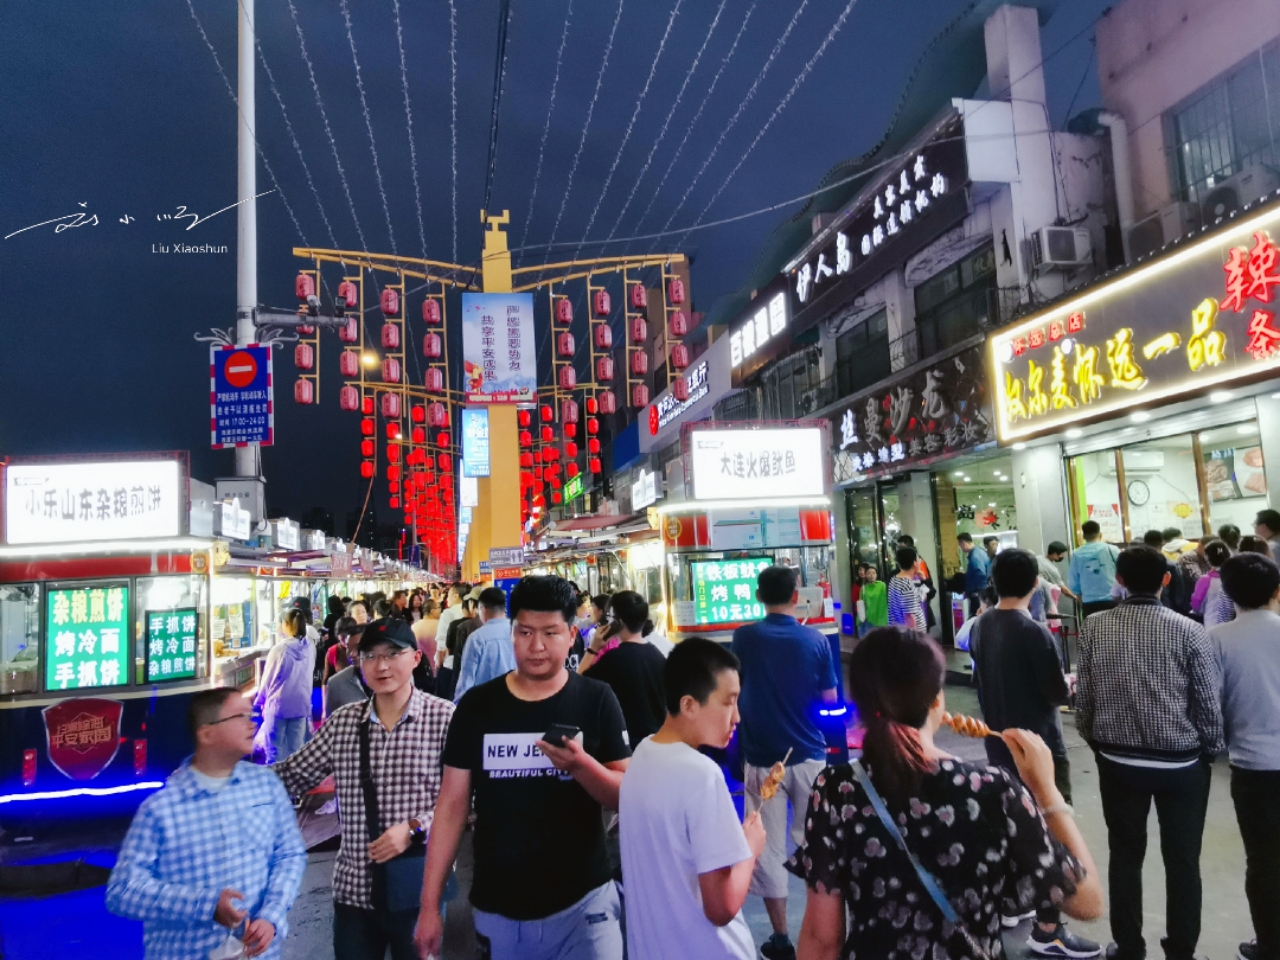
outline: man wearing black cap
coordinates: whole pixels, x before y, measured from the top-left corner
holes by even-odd
[[[305,748],[273,767],[292,796],[303,794],[333,774],[343,830],[333,878],[335,960],[381,958],[389,946],[393,960],[418,960],[412,940],[422,882],[422,862],[441,784],[443,748],[455,705],[415,689],[412,672],[421,658],[413,632],[403,620],[381,618],[367,625],[358,647],[358,667],[373,698],[336,709]]]

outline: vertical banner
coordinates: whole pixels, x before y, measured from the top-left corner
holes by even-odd
[[[484,408],[472,409],[465,407],[462,411],[463,477],[476,478],[490,476],[489,417],[488,410]]]
[[[532,293],[463,293],[463,337],[465,397],[467,403],[503,403],[532,402],[536,399],[537,381],[536,345],[534,338],[534,302]]]
[[[211,448],[245,447],[250,444],[273,445],[274,429],[273,390],[271,351],[270,345],[250,345],[238,347],[222,346],[211,349]]]

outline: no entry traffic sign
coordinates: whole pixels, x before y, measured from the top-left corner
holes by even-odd
[[[251,444],[269,445],[273,444],[274,422],[271,350],[269,346],[219,346],[211,350],[211,446],[215,449],[244,446]]]

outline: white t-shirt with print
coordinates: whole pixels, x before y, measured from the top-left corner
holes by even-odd
[[[755,943],[741,911],[724,927],[715,927],[704,914],[698,876],[749,859],[751,854],[724,779],[715,762],[683,743],[659,744],[648,737],[636,746],[621,785],[619,823],[627,919],[628,956],[633,960],[667,960],[674,957],[696,957],[700,960],[756,960]]]

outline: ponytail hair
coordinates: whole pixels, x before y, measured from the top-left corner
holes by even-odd
[[[931,708],[943,686],[946,663],[936,642],[921,632],[894,627],[873,629],[854,649],[850,663],[851,692],[865,729],[863,754],[872,774],[871,778],[890,806],[903,808],[919,786],[922,778],[935,770],[932,762],[926,757],[919,733],[926,723]]]

